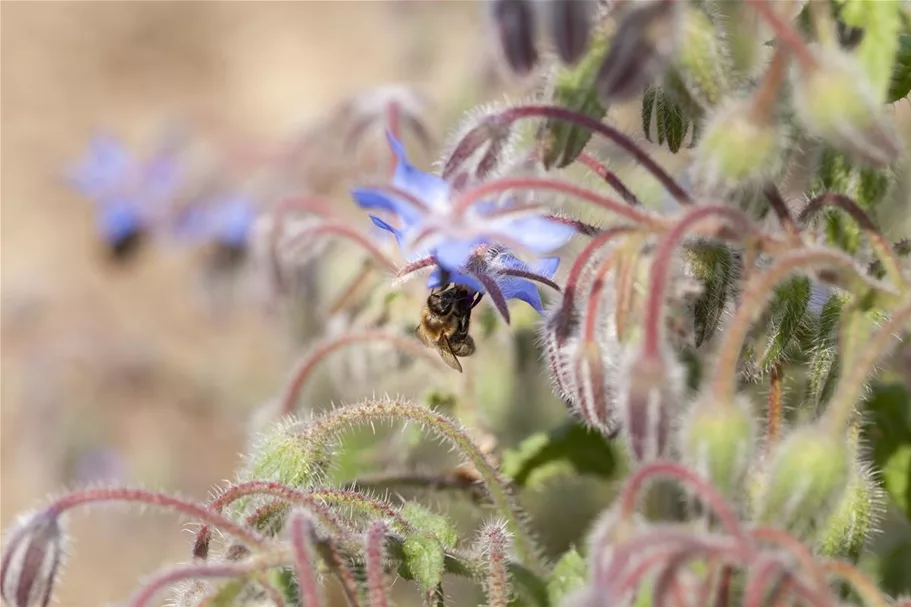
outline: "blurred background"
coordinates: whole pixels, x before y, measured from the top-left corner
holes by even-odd
[[[216,313],[201,292],[199,263],[188,251],[150,246],[125,268],[110,262],[95,232],[93,206],[67,186],[62,172],[80,157],[99,128],[121,138],[130,150],[148,151],[166,121],[190,117],[214,124],[238,140],[276,141],[324,116],[355,93],[387,82],[411,84],[439,105],[433,128],[448,124],[446,99],[461,107],[488,81],[481,4],[473,2],[2,2],[2,473],[1,525],[6,528],[19,510],[38,506],[50,495],[82,483],[119,482],[173,491],[202,501],[221,479],[231,478],[239,463],[251,412],[278,390],[301,351],[259,298],[242,298]],[[69,519],[73,553],[56,594],[60,605],[93,607],[126,598],[141,577],[168,561],[187,561],[192,538],[173,517],[113,509],[90,513],[79,511]]]

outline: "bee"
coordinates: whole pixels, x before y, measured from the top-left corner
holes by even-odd
[[[462,367],[457,357],[466,357],[475,353],[475,343],[469,332],[471,313],[483,297],[483,293],[476,293],[467,287],[453,283],[448,283],[444,287],[432,290],[422,310],[420,323],[415,332],[425,346],[436,349],[447,364],[458,372],[462,372]]]

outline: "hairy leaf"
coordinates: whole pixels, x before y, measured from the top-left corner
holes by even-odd
[[[564,598],[585,584],[588,566],[573,546],[559,559],[550,575],[547,585],[550,604],[555,606],[561,604]]]
[[[661,91],[654,86],[649,86],[646,90],[643,96],[641,118],[642,116],[642,126],[645,137],[647,141],[651,142],[651,124],[657,98]]]
[[[820,313],[819,321],[814,342],[815,351],[812,356],[809,367],[809,385],[810,397],[818,410],[828,401],[834,389],[839,372],[839,361],[837,345],[838,327],[844,301],[844,297],[839,295],[833,295],[826,301]]]
[[[428,535],[412,535],[403,542],[404,564],[411,578],[416,581],[423,591],[427,592],[433,590],[440,583],[444,570],[445,555],[442,545],[435,537]]]
[[[900,37],[896,60],[893,66],[889,88],[887,92],[886,99],[886,103],[893,103],[906,97],[911,93],[911,33],[903,33]]]
[[[447,517],[435,513],[415,502],[407,502],[400,511],[401,516],[420,532],[424,534],[434,536],[446,548],[453,548],[458,540],[458,532]]]
[[[617,456],[610,442],[599,432],[574,421],[561,425],[547,433],[538,433],[531,436],[514,448],[503,453],[503,473],[514,480],[516,485],[522,487],[534,484],[532,479],[540,477],[555,466],[571,469],[578,473],[610,478],[614,475],[617,467]]]
[[[873,461],[881,471],[883,486],[896,504],[911,521],[911,394],[901,383],[875,384],[864,406],[869,415],[869,423],[865,429],[867,439],[872,447]]]
[[[694,318],[695,343],[698,347],[713,336],[719,325],[731,286],[734,280],[734,266],[731,250],[724,246],[711,244],[702,244],[691,247],[686,256],[694,275],[703,285],[703,291],[695,303]]]
[[[777,289],[770,308],[772,313],[772,324],[771,339],[762,360],[761,368],[766,371],[781,360],[786,348],[797,333],[806,314],[810,298],[811,287],[809,278],[805,276],[796,276],[781,284]]]

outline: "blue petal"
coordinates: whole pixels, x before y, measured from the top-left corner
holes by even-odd
[[[366,209],[381,209],[398,215],[407,226],[415,223],[421,219],[422,215],[421,211],[415,208],[409,203],[380,190],[368,188],[356,188],[351,191],[352,196],[360,207]]]
[[[575,229],[571,226],[543,217],[528,217],[513,220],[508,227],[509,236],[529,249],[537,253],[548,253],[565,245],[575,234]]]
[[[372,220],[373,224],[382,229],[393,234],[401,249],[402,245],[403,233],[399,230],[393,227],[389,224],[381,219],[373,215],[369,215],[370,219]]]
[[[387,131],[387,137],[390,147],[398,160],[392,182],[394,186],[406,191],[422,200],[429,207],[441,210],[447,208],[450,204],[450,185],[440,177],[420,170],[409,163],[403,146],[391,132]]]
[[[473,277],[460,272],[451,272],[449,278],[450,282],[463,285],[471,289],[476,292],[482,293],[486,292],[482,284]],[[427,289],[433,289],[441,286],[441,269],[437,266],[428,278],[427,285]]]
[[[98,229],[106,240],[113,242],[119,241],[141,231],[143,222],[142,218],[130,204],[106,204],[100,211],[98,218]]]
[[[106,194],[119,185],[128,175],[132,168],[133,161],[123,145],[111,136],[105,135],[98,135],[90,142],[88,150],[83,158],[68,173],[69,180],[72,184],[83,196],[93,199],[97,202]]]
[[[559,257],[549,257],[540,259],[534,271],[538,274],[552,280],[558,268],[561,261]]]
[[[450,271],[456,271],[465,266],[475,247],[484,242],[484,240],[476,238],[467,240],[445,240],[436,245],[433,250],[433,254],[439,264]]]
[[[224,243],[232,245],[246,245],[252,225],[256,218],[256,214],[252,206],[248,204],[244,198],[238,197],[215,209],[219,216],[218,232],[217,237]]]
[[[498,283],[506,299],[517,299],[526,302],[539,312],[543,314],[543,307],[537,287],[532,281],[522,278],[509,276],[498,279]]]

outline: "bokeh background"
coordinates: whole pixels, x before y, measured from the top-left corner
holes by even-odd
[[[345,103],[376,86],[399,82],[412,86],[432,102],[426,124],[438,143],[468,107],[522,88],[501,78],[487,33],[483,3],[470,0],[298,1],[294,2],[1,2],[2,71],[2,201],[0,271],[0,398],[0,525],[6,527],[20,510],[40,505],[47,496],[84,483],[117,482],[170,491],[202,501],[238,468],[253,413],[278,393],[312,334],[327,328],[312,320],[301,332],[250,279],[228,296],[206,290],[199,257],[184,248],[150,247],[126,267],[110,263],[95,232],[92,206],[68,188],[62,176],[100,128],[117,135],[133,150],[147,151],[170,120],[188,120],[240,151],[287,140],[293,133],[328,124]],[[61,606],[93,607],[125,599],[143,576],[167,562],[187,561],[192,537],[172,516],[112,509],[77,513],[68,520],[73,553],[56,594]],[[524,331],[508,351],[518,369],[508,384],[494,376],[503,373],[502,353],[489,345],[477,354],[481,400],[505,405],[493,421],[511,445],[533,430],[558,424],[566,417],[536,366],[533,334]],[[542,541],[552,554],[560,553],[607,500],[603,489],[566,479],[550,486],[550,497],[526,504],[544,525]],[[368,149],[325,168],[320,185],[345,213],[355,211],[338,174],[372,164]],[[347,367],[308,394],[321,404],[365,396],[364,386],[346,385]],[[316,139],[316,157],[331,158],[339,149],[331,129]],[[633,132],[638,125],[638,108],[611,114],[621,127]],[[911,104],[899,104],[902,128],[911,134]],[[357,275],[357,264],[341,259],[337,276]],[[404,389],[383,379],[376,392]],[[657,189],[646,182],[638,192],[644,200]],[[684,152],[668,161],[680,166]],[[418,162],[429,167],[433,153]]]
[[[6,528],[19,510],[33,507],[66,486],[109,480],[154,487],[205,500],[212,486],[234,475],[251,411],[277,391],[300,350],[259,298],[243,297],[214,313],[210,300],[201,295],[199,263],[185,251],[148,250],[126,269],[108,263],[94,230],[92,204],[78,197],[61,179],[64,169],[81,156],[91,136],[100,128],[121,137],[132,150],[147,150],[164,121],[189,116],[216,124],[236,140],[276,141],[332,112],[334,107],[360,91],[391,82],[411,84],[437,103],[434,126],[446,123],[447,99],[463,105],[488,81],[481,6],[474,2],[317,1],[307,2],[70,2],[2,2],[2,419],[2,492],[0,522]],[[92,607],[124,599],[142,576],[167,561],[186,561],[192,537],[171,516],[114,510],[75,513],[69,524],[73,551],[57,594],[61,606]]]

